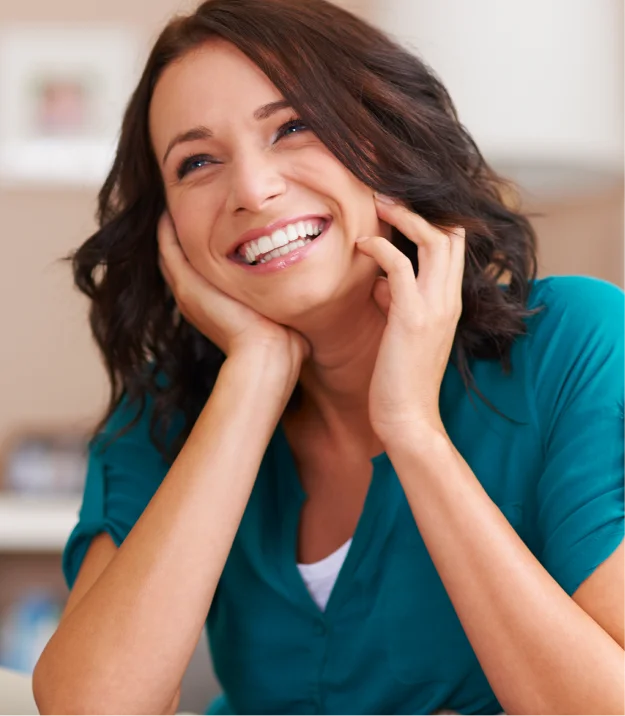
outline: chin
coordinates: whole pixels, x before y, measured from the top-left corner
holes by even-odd
[[[271,320],[280,324],[298,328],[306,324],[320,313],[330,310],[336,310],[337,306],[336,301],[329,296],[322,296],[316,294],[305,296],[285,297],[278,305],[274,304],[265,306],[257,305],[256,310]]]
[[[371,291],[371,287],[375,276],[360,281],[355,285],[345,282],[331,285],[320,282],[306,282],[297,286],[295,290],[283,293],[278,300],[256,302],[256,309],[272,321],[303,331],[308,327],[314,325],[318,326],[320,322],[331,323],[333,318],[344,315],[346,311],[358,311],[361,304],[365,302]]]

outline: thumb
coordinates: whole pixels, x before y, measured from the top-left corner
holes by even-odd
[[[373,297],[376,303],[384,315],[387,316],[390,309],[391,301],[391,293],[387,278],[383,277],[376,278],[372,292]]]

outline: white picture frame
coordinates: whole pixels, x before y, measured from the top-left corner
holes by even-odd
[[[138,43],[134,32],[127,26],[37,24],[5,24],[0,30],[0,185],[53,184],[84,186],[101,185],[112,163],[123,114],[138,74]]]

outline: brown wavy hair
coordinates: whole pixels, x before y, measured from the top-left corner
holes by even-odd
[[[97,216],[99,228],[71,257],[76,286],[91,299],[90,324],[110,379],[110,402],[99,431],[124,398],[138,405],[137,420],[149,397],[153,402],[151,437],[170,461],[186,439],[217,378],[224,354],[180,316],[159,270],[156,235],[157,222],[166,204],[163,184],[149,136],[148,112],[154,88],[166,66],[215,37],[233,43],[265,73],[304,121],[345,167],[372,189],[396,198],[439,228],[461,225],[466,228],[466,263],[462,291],[463,307],[451,357],[468,389],[475,388],[471,370],[472,358],[499,360],[507,373],[514,339],[525,332],[530,281],[536,278],[536,239],[528,219],[506,201],[512,186],[488,167],[477,146],[461,124],[448,93],[433,71],[422,61],[366,22],[323,0],[207,0],[192,15],[174,18],[158,37],[125,112],[115,160],[99,195]],[[410,258],[418,274],[417,247],[395,230],[392,241]],[[184,415],[184,427],[167,450],[165,436],[176,415]]]

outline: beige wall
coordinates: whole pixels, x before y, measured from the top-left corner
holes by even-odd
[[[623,288],[624,282],[623,230],[624,220],[624,198],[622,181],[616,179],[599,190],[587,187],[586,193],[570,196],[557,201],[553,200],[527,202],[528,211],[535,211],[544,215],[532,219],[539,240],[539,275],[564,274],[577,274],[594,276],[611,282]]]

